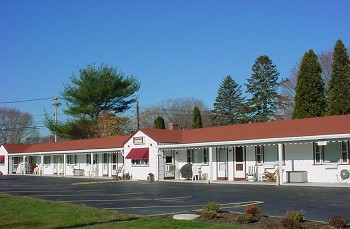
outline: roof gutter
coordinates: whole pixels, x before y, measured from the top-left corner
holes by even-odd
[[[32,152],[14,153],[8,153],[9,155],[14,156],[33,155],[41,155],[64,154],[74,154],[93,153],[100,153],[118,151],[123,151],[123,148],[108,148],[106,149],[95,149],[77,150],[58,151],[39,152]]]
[[[291,137],[279,138],[272,138],[262,139],[244,140],[230,141],[212,142],[191,143],[179,144],[162,144],[157,147],[160,149],[171,149],[179,148],[200,147],[221,146],[244,145],[257,145],[261,144],[282,143],[287,143],[291,144],[296,143],[312,142],[332,140],[339,140],[348,139],[350,138],[350,134],[337,134],[333,135],[328,135],[306,136]]]

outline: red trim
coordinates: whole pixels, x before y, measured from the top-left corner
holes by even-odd
[[[244,178],[234,178],[234,181],[246,181],[248,179]]]
[[[217,177],[217,180],[228,180],[228,178],[226,177]]]
[[[175,179],[175,177],[164,177],[165,180],[171,180]]]

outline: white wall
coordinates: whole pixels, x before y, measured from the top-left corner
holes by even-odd
[[[139,131],[134,135],[126,142],[124,146],[125,168],[125,173],[129,173],[132,177],[132,179],[139,180],[147,180],[148,174],[153,172],[155,180],[159,180],[158,173],[158,143],[153,140],[140,131]],[[133,166],[131,162],[131,159],[126,159],[126,157],[133,148],[149,148],[149,162],[148,166]],[[133,144],[133,138],[135,137],[143,137],[144,140],[142,144],[138,145]]]
[[[8,158],[8,154],[5,148],[1,145],[0,148],[0,155],[4,155],[5,157],[5,163],[2,165],[0,165],[0,171],[4,174],[2,175],[7,175],[9,170],[8,168],[9,164]]]

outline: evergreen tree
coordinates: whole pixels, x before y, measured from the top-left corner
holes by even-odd
[[[201,114],[199,109],[196,105],[193,111],[193,118],[192,127],[193,129],[202,128],[202,123]]]
[[[345,47],[341,40],[338,40],[335,45],[333,54],[333,58],[331,76],[329,85],[328,98],[328,115],[337,115],[350,114],[350,61]]]
[[[264,55],[257,58],[252,68],[253,73],[252,73],[251,77],[247,79],[248,83],[246,84],[248,93],[252,94],[252,98],[248,100],[248,104],[247,102],[249,117],[251,122],[264,122],[273,120],[273,115],[275,111],[277,102],[279,98],[279,94],[277,92],[279,85],[278,79],[279,73],[269,57]]]
[[[153,128],[158,129],[165,129],[165,123],[164,119],[160,116],[158,116],[154,121],[154,123]]]
[[[213,109],[211,118],[213,126],[220,126],[233,124],[240,123],[245,123],[245,117],[243,111],[244,98],[242,95],[241,86],[236,83],[234,79],[229,75],[225,77],[225,78],[220,86],[214,105],[214,109]]]
[[[296,91],[295,98],[295,105],[292,117],[293,119],[313,117],[319,117],[324,115],[326,107],[326,103],[324,85],[321,74],[321,68],[317,57],[311,48],[309,51],[304,54],[297,76],[297,84],[295,90]]]
[[[79,70],[79,76],[72,75],[71,80],[71,84],[66,84],[62,95],[67,104],[67,109],[64,110],[64,113],[74,118],[64,123],[56,123],[51,119],[47,117],[45,121],[46,126],[60,137],[67,139],[77,139],[99,137],[97,128],[100,126],[98,122],[103,112],[109,112],[113,114],[121,113],[129,109],[131,105],[136,101],[135,93],[139,90],[140,84],[134,76],[128,76],[114,68],[103,63],[98,69],[93,65],[89,65]]]

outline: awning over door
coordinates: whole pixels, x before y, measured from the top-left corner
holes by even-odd
[[[126,159],[148,159],[149,157],[149,148],[135,148],[133,149],[132,149],[126,157]]]
[[[4,163],[5,161],[5,156],[4,155],[0,155],[0,163]]]

